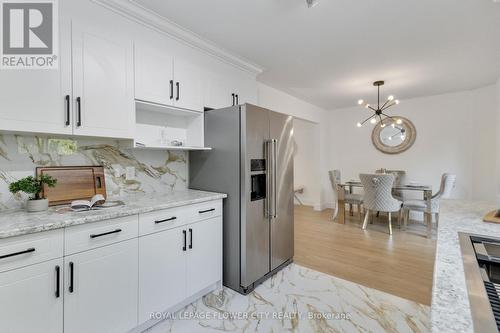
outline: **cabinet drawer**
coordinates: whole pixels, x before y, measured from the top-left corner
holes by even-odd
[[[139,234],[140,236],[185,225],[188,221],[187,207],[179,207],[157,211],[145,213],[139,215]]]
[[[65,231],[65,255],[67,255],[92,249],[129,239],[134,238],[138,236],[138,216],[135,215],[125,217],[87,224],[72,227],[68,227]]]
[[[203,220],[223,215],[222,214],[222,200],[216,200],[202,203],[190,206],[187,206],[187,209],[189,217],[189,221],[191,222]]]
[[[63,229],[37,233],[0,240],[0,272],[9,270],[61,257],[63,256]]]

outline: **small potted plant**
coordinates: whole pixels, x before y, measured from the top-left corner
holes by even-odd
[[[29,176],[12,183],[9,186],[9,190],[14,194],[21,192],[26,193],[29,197],[26,203],[26,210],[29,212],[37,212],[44,211],[48,209],[48,200],[45,198],[41,198],[40,194],[41,194],[44,184],[50,187],[54,187],[58,180],[48,175],[41,175],[38,177]]]

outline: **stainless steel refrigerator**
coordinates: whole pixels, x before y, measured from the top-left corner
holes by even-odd
[[[190,188],[227,193],[228,197],[224,202],[223,233],[223,285],[244,294],[249,293],[260,283],[292,261],[294,252],[293,179],[293,117],[248,104],[227,108],[205,112],[205,144],[214,149],[210,151],[196,151],[190,152],[189,168]]]

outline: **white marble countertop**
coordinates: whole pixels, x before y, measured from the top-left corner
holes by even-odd
[[[226,198],[227,194],[190,190],[184,191],[176,191],[166,194],[157,194],[151,195],[139,194],[116,198],[109,198],[109,200],[120,200],[124,202],[124,205],[110,208],[79,212],[74,212],[60,207],[51,207],[48,211],[39,213],[28,213],[22,210],[4,211],[0,212],[0,239],[10,237],[50,230],[76,225],[131,215],[157,210]]]
[[[490,211],[496,209],[494,203],[460,201],[456,200],[449,200],[441,202],[441,212],[438,230],[432,295],[431,316],[431,322],[432,332],[446,333],[465,332],[473,332],[473,327],[461,253],[458,236],[458,232],[463,232],[486,235],[500,236],[500,224],[486,223],[482,221],[484,215]]]

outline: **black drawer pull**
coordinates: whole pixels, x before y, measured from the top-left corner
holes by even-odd
[[[69,276],[70,281],[69,282],[69,286],[68,291],[71,293],[73,293],[74,289],[74,264],[73,262],[69,262],[69,266],[70,272],[69,271],[70,278]]]
[[[181,231],[183,232],[184,245],[183,246],[182,250],[185,251],[187,250],[186,243],[187,245],[187,235],[186,230]]]
[[[197,212],[200,214],[207,213],[213,211],[215,211],[215,208],[211,208],[211,209],[204,210]]]
[[[177,93],[176,100],[178,101],[180,98],[180,83],[178,82],[176,82],[176,87]]]
[[[112,234],[121,232],[123,230],[121,229],[117,229],[115,230],[99,234],[91,234],[90,237],[91,239],[103,236]]]
[[[173,217],[161,220],[155,220],[155,224],[158,224],[170,221],[176,220],[176,217],[175,216]]]
[[[35,252],[35,248],[29,248],[29,249],[22,251],[13,253],[0,256],[0,260],[1,259],[7,258],[24,254]]]
[[[193,247],[193,231],[190,227],[189,229],[190,239],[189,249],[192,249]]]
[[[58,298],[60,297],[60,266],[57,265],[55,268],[56,274],[56,284],[55,297]]]
[[[173,99],[174,97],[174,89],[173,84],[174,86],[174,81],[172,80],[170,80],[170,99]]]

